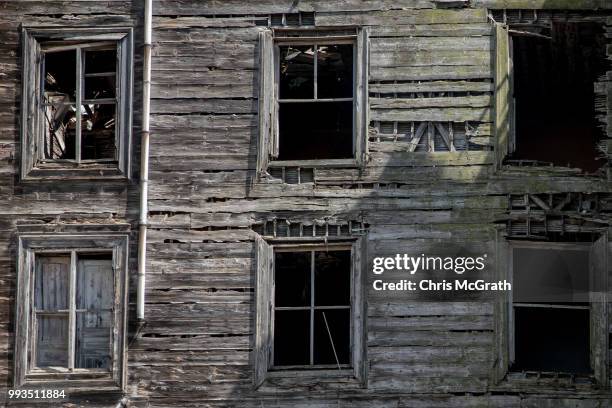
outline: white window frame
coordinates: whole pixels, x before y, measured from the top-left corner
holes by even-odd
[[[366,236],[325,242],[318,239],[297,242],[287,239],[278,239],[267,241],[258,235],[255,241],[257,259],[256,294],[256,325],[254,355],[254,385],[257,389],[267,380],[280,380],[304,378],[335,378],[354,381],[358,384],[363,384],[365,377],[365,315],[364,286],[363,281],[365,274],[363,270],[366,257],[365,248]],[[273,366],[274,330],[274,257],[275,251],[291,252],[337,250],[351,250],[351,327],[350,364],[336,367],[313,365],[282,367]]]
[[[265,30],[259,33],[260,51],[259,67],[260,69],[259,86],[259,135],[257,169],[259,175],[266,174],[268,167],[361,167],[367,159],[367,140],[369,117],[368,88],[369,62],[369,29],[365,27],[345,30],[339,36],[337,33],[327,34],[327,30],[321,28],[300,30],[290,29]],[[277,160],[279,152],[278,98],[280,45],[316,44],[321,45],[344,44],[354,44],[353,64],[353,82],[354,90],[352,98],[353,104],[353,158],[344,159],[298,160]]]
[[[132,128],[133,38],[133,29],[120,27],[98,28],[51,28],[23,27],[22,32],[22,61],[23,71],[22,80],[21,141],[21,160],[20,175],[22,181],[41,181],[47,179],[125,179],[130,177],[131,136]],[[114,160],[79,160],[80,152],[76,151],[75,160],[50,160],[44,158],[44,128],[43,81],[42,74],[45,48],[50,49],[51,45],[47,45],[51,40],[53,49],[59,49],[64,42],[66,49],[75,49],[78,56],[82,54],[81,50],[100,45],[115,46],[117,50],[116,93],[116,113],[115,126],[116,152]],[[77,58],[77,78],[81,78],[78,83],[82,82],[81,61]],[[82,100],[79,94],[81,86],[77,86],[77,99]],[[76,67],[65,67],[70,70]],[[78,139],[76,149],[79,150]]]
[[[126,386],[126,377],[125,338],[127,317],[128,235],[124,233],[106,233],[102,234],[25,234],[18,237],[17,291],[15,323],[15,352],[14,387],[45,388],[56,386],[75,392],[122,391]],[[112,333],[112,358],[110,370],[94,369],[76,369],[71,363],[67,369],[34,367],[35,352],[33,345],[36,334],[32,323],[34,295],[34,280],[37,255],[71,254],[70,276],[72,282],[76,273],[76,257],[79,252],[88,253],[112,253],[112,261],[114,276],[113,322]],[[69,348],[75,348],[70,336],[69,341]],[[66,350],[69,361],[74,354]],[[71,306],[70,314],[75,312]]]

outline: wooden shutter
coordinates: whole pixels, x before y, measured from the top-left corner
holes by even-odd
[[[260,174],[266,171],[270,155],[278,151],[278,143],[274,142],[275,138],[273,130],[275,125],[273,118],[275,110],[274,85],[274,49],[272,32],[268,30],[259,33],[260,50],[259,67],[260,71],[259,80],[259,133],[258,148],[257,171]]]
[[[264,382],[269,365],[271,345],[271,327],[272,289],[273,281],[272,277],[273,267],[273,253],[272,248],[262,237],[258,236],[255,238],[257,266],[256,277],[256,316],[255,355],[255,363],[254,384],[255,388],[259,387]]]
[[[22,31],[22,93],[21,128],[21,179],[25,178],[35,165],[38,158],[37,144],[37,139],[41,134],[41,130],[38,126],[41,112],[39,112],[40,70],[40,60],[41,56],[39,44],[31,33],[24,29]]]
[[[368,149],[369,111],[369,92],[368,88],[369,68],[369,28],[365,27],[359,31],[357,39],[355,65],[355,78],[356,82],[355,87],[355,133],[354,145],[356,161],[361,165],[365,163]]]
[[[608,329],[607,306],[608,278],[608,271],[607,260],[608,244],[607,233],[605,233],[591,246],[589,259],[590,263],[590,298],[591,305],[590,310],[591,316],[590,318],[591,322],[590,327],[591,349],[590,356],[592,369],[599,385],[606,389],[608,385]]]
[[[496,48],[495,69],[495,115],[496,153],[496,165],[498,169],[509,152],[510,137],[511,103],[510,68],[510,52],[508,26],[496,22],[495,27]]]

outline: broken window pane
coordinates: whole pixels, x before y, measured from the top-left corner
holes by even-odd
[[[315,254],[315,306],[348,306],[350,303],[350,271],[351,251],[317,251]]]
[[[76,87],[77,83],[76,72],[76,50],[66,50],[68,51],[50,52],[44,52],[44,70],[43,74],[44,82],[44,103],[50,103],[48,98],[53,98],[56,104],[59,97],[65,102],[74,102],[76,99]]]
[[[311,45],[301,46],[288,45],[290,46],[280,46],[280,65],[279,70],[280,80],[279,95],[280,99],[309,99],[314,98],[314,46]]]
[[[322,45],[318,46],[318,68],[317,70],[318,98],[352,98],[353,94],[353,44],[342,44],[340,45]]]
[[[77,306],[76,349],[75,368],[109,368],[111,361],[111,341],[112,313],[114,294],[114,284],[112,264],[112,256],[110,255],[79,256],[77,276],[76,308]]]
[[[116,83],[114,73],[113,75],[103,76],[98,76],[90,77],[86,76],[84,85],[85,89],[85,99],[89,100],[94,99],[111,99],[115,98],[116,94]]]
[[[589,255],[588,251],[562,249],[514,248],[513,253],[514,283],[513,298],[514,302],[527,303],[589,303]]]
[[[606,43],[603,28],[596,23],[553,23],[552,30],[543,34],[551,37],[521,35],[513,36],[514,95],[516,107],[516,149],[512,159],[538,160],[550,162],[556,165],[575,167],[592,172],[604,164],[605,160],[598,160],[600,154],[596,148],[597,143],[603,137],[596,118],[594,98],[594,83],[606,72]]]
[[[342,310],[319,310],[315,311],[314,341],[314,364],[328,365],[345,364],[349,364],[350,360],[350,309],[344,309]],[[337,355],[338,361],[336,360]]]
[[[68,313],[64,315],[51,315],[37,314],[36,321],[36,367],[68,367]]]
[[[88,104],[82,106],[81,147],[81,159],[85,160],[92,159],[115,159],[116,143],[115,131],[116,107],[114,104]]]
[[[515,362],[512,368],[518,370],[548,371],[587,374],[591,371],[590,365],[589,334],[589,310],[531,308],[520,307],[514,307],[515,323]]]
[[[76,121],[76,109],[74,105],[62,105],[52,105],[44,107],[44,119],[45,123],[44,144],[44,155],[45,159],[75,159]]]
[[[281,103],[279,109],[279,160],[337,159],[353,158],[353,102],[347,102],[299,103]]]
[[[275,252],[275,307],[298,306],[309,306],[311,301],[310,296],[311,256],[311,252]]]
[[[114,74],[116,72],[117,62],[117,53],[116,49],[111,49],[107,50],[84,50],[85,58],[85,65],[84,70],[85,74],[102,73],[110,73]]]
[[[274,365],[278,366],[295,365],[308,365],[310,362],[310,310],[300,310],[280,311],[276,310],[274,320]]]

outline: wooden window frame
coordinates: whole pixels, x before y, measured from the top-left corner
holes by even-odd
[[[126,343],[128,264],[128,235],[124,233],[106,234],[22,234],[18,238],[17,292],[16,301],[15,352],[14,387],[42,388],[59,387],[71,392],[120,392],[126,388]],[[71,282],[75,279],[76,269],[75,259],[79,252],[90,254],[95,252],[102,253],[112,253],[112,259],[114,275],[113,322],[112,331],[112,361],[110,370],[92,369],[79,369],[71,368],[71,363],[67,369],[33,367],[32,363],[34,358],[33,339],[35,335],[32,324],[34,291],[33,283],[36,265],[35,256],[39,254],[45,255],[54,254],[71,254],[71,264],[70,268]],[[72,349],[71,335],[68,340]],[[72,354],[67,352],[70,361]]]
[[[342,34],[330,32],[323,28],[300,30],[297,36],[294,30],[285,30],[281,29],[260,31],[259,36],[260,51],[259,67],[260,71],[259,84],[259,132],[257,170],[259,175],[266,174],[269,167],[358,167],[363,166],[367,158],[367,141],[369,117],[368,88],[369,64],[369,31],[367,27],[343,30]],[[279,153],[279,131],[278,122],[279,100],[278,96],[280,55],[279,45],[299,45],[302,44],[332,45],[337,44],[354,44],[353,63],[353,98],[345,98],[353,101],[353,157],[346,159],[291,160],[276,160]]]
[[[365,310],[364,285],[366,251],[365,247],[366,237],[364,236],[331,242],[314,238],[308,242],[283,239],[266,240],[257,234],[255,241],[257,261],[256,282],[256,319],[254,356],[254,387],[258,389],[266,380],[283,379],[290,379],[320,378],[337,379],[345,384],[349,380],[360,386],[365,382]],[[310,365],[306,366],[273,366],[274,328],[274,255],[276,251],[293,251],[298,252],[335,250],[336,249],[351,250],[351,296],[350,300],[351,316],[351,343],[350,347],[351,361],[349,365],[333,366]]]
[[[96,28],[58,28],[22,27],[22,94],[21,133],[21,158],[20,175],[22,181],[38,181],[64,179],[86,179],[90,180],[125,179],[130,178],[131,134],[132,130],[133,66],[133,29],[122,27]],[[117,90],[115,99],[116,111],[115,129],[116,151],[115,160],[80,160],[79,130],[77,130],[75,160],[54,160],[44,159],[43,130],[44,123],[42,111],[44,107],[42,99],[42,72],[43,54],[45,49],[76,49],[78,58],[82,49],[103,45],[116,47],[118,63],[116,75]],[[81,63],[77,57],[77,73],[78,83],[82,83]],[[84,100],[81,96],[77,85],[77,103]],[[79,114],[76,119],[80,123]]]
[[[593,372],[591,377],[594,381],[594,386],[605,389],[609,388],[608,369],[609,360],[608,351],[608,312],[607,308],[608,296],[608,236],[607,231],[602,233],[599,239],[591,244],[578,242],[574,243],[507,240],[501,231],[497,231],[497,257],[496,274],[498,280],[513,281],[513,268],[512,261],[514,248],[535,248],[589,250],[590,314],[590,359]],[[506,376],[513,371],[509,368],[513,360],[514,340],[512,291],[499,293],[495,302],[495,363],[492,374],[492,383],[498,385],[510,381]],[[529,387],[529,383],[520,382],[514,385]]]

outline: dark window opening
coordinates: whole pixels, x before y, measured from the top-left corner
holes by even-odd
[[[275,252],[274,271],[275,286],[274,325],[274,366],[346,366],[350,364],[351,322],[351,302],[350,298],[351,276],[351,250],[346,250]]]
[[[515,135],[516,147],[511,159],[522,160],[535,160],[549,162],[555,165],[579,168],[587,172],[594,172],[605,163],[596,147],[603,135],[596,118],[594,84],[607,69],[606,42],[603,28],[597,23],[563,23],[553,22],[551,28],[532,35],[512,35],[515,113]]]
[[[43,99],[42,103],[45,127],[44,140],[44,159],[49,161],[58,160],[98,160],[113,161],[116,157],[117,80],[117,49],[94,48],[89,44],[85,46],[75,45],[75,49],[64,51],[47,50],[43,52]]]
[[[354,89],[353,66],[354,43],[326,45],[279,45],[278,133],[279,147],[278,160],[350,159],[354,157],[353,146]]]
[[[514,359],[511,370],[526,371],[563,372],[581,374],[591,373],[590,358],[590,318],[589,295],[589,252],[585,250],[561,248],[513,248],[513,301]]]

